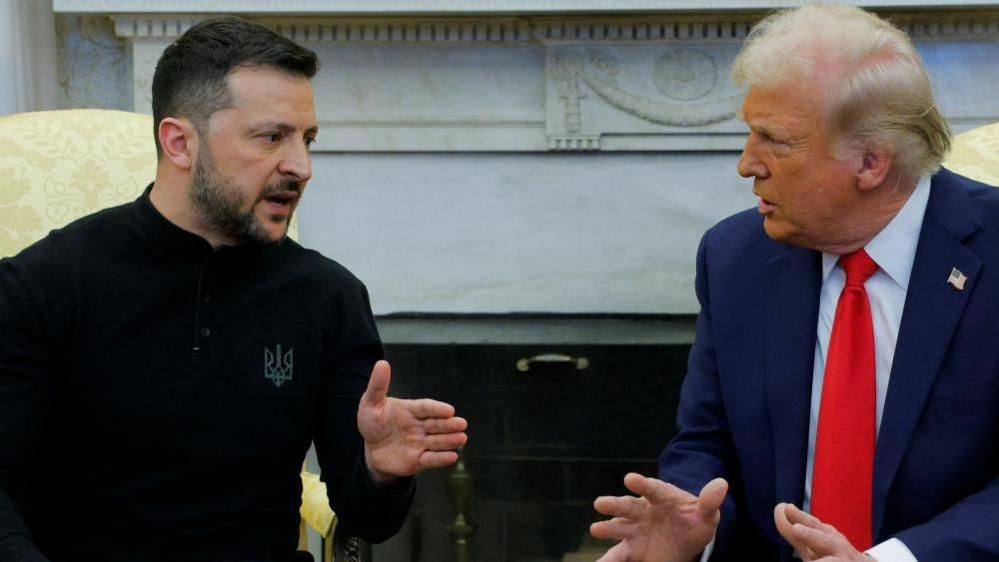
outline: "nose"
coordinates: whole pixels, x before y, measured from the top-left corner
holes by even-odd
[[[754,177],[760,179],[768,177],[769,173],[766,167],[763,163],[755,154],[755,145],[752,132],[747,139],[737,164],[737,171],[740,176],[747,178]]]
[[[302,183],[306,182],[312,177],[311,155],[304,141],[288,146],[286,154],[279,164],[278,171],[285,176],[290,176]]]

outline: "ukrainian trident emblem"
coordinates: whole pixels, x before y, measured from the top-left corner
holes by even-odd
[[[293,348],[282,354],[282,346],[278,344],[274,352],[265,347],[264,352],[264,377],[270,380],[278,387],[293,378]]]

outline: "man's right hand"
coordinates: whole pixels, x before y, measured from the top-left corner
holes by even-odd
[[[614,518],[592,524],[590,531],[594,538],[620,540],[597,562],[693,562],[713,538],[720,519],[720,509],[728,489],[728,483],[719,477],[706,484],[698,497],[656,478],[647,478],[635,473],[630,473],[624,477],[625,486],[639,496],[599,497],[594,502],[595,510]]]

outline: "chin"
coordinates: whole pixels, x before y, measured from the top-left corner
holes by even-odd
[[[779,222],[769,217],[765,217],[763,226],[767,236],[776,241],[784,242],[788,234],[787,229]]]

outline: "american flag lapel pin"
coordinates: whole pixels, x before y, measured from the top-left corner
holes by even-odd
[[[947,280],[947,283],[953,286],[956,290],[963,291],[965,283],[967,280],[967,276],[962,272],[956,268],[952,268],[952,270]]]

